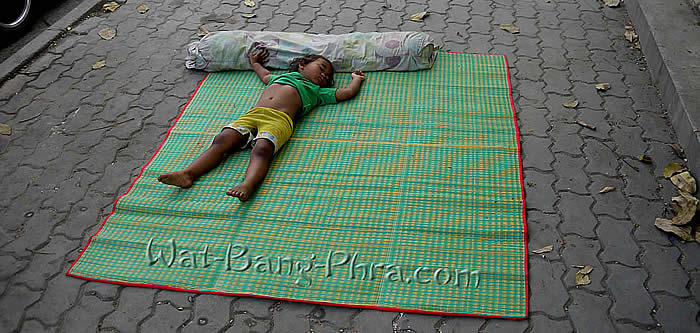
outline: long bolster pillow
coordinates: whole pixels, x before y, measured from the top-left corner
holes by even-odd
[[[267,47],[270,55],[266,67],[278,69],[288,69],[292,59],[308,54],[319,54],[330,60],[336,72],[351,72],[357,69],[364,71],[413,71],[431,68],[437,56],[439,47],[429,35],[419,32],[387,32],[353,33],[338,35],[321,35],[302,33],[272,32],[262,31],[257,32],[238,30],[234,31],[222,31],[209,33],[200,40],[189,44],[185,67],[212,72],[231,70],[252,70],[248,57],[248,53],[261,46]]]

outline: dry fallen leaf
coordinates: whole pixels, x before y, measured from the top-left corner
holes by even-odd
[[[604,3],[609,7],[618,7],[620,3],[620,0],[604,0]]]
[[[203,26],[199,26],[198,31],[198,36],[201,37],[202,37],[208,34],[210,32]]]
[[[544,0],[545,3],[549,3],[552,1],[550,0]]]
[[[637,158],[640,161],[644,163],[651,164],[652,162],[652,160],[648,155],[644,154],[642,155],[638,155]]]
[[[596,130],[596,126],[589,124],[579,120],[574,121],[579,125],[585,127],[594,131]]]
[[[413,21],[422,21],[424,17],[428,15],[428,13],[426,12],[420,12],[409,16],[409,19]]]
[[[113,1],[106,3],[103,6],[103,10],[106,12],[114,12],[117,8],[121,7],[119,6],[121,5]]]
[[[572,101],[569,101],[565,103],[563,103],[563,107],[564,106],[568,108],[576,108],[578,106],[579,102],[576,100]]]
[[[5,135],[11,135],[12,129],[9,125],[2,123],[0,123],[0,134]]]
[[[106,60],[101,60],[92,65],[92,69],[98,69],[104,67],[106,63]]]
[[[604,83],[599,83],[595,85],[596,89],[598,90],[605,91],[609,89],[610,89],[611,86],[610,83],[606,83],[608,82]]]
[[[553,249],[553,245],[549,245],[539,249],[531,251],[536,254],[539,254],[551,252]]]
[[[677,225],[684,225],[690,222],[694,217],[697,209],[698,203],[698,199],[687,193],[683,191],[680,191],[680,196],[673,197],[672,201],[680,207],[680,209],[677,213],[677,215],[672,218],[672,224]]]
[[[584,266],[577,272],[575,276],[577,286],[578,285],[587,285],[591,283],[590,277],[588,275],[593,269],[593,267],[592,267],[588,265]],[[576,266],[579,267],[581,266]]]
[[[613,191],[617,190],[616,189],[616,187],[608,186],[605,187],[598,192],[601,193],[607,193]]]
[[[255,3],[253,0],[244,0],[244,4],[249,7],[255,7],[256,4]]]
[[[503,30],[507,31],[513,34],[516,34],[520,32],[519,28],[516,26],[512,24],[500,24],[499,27]]]
[[[668,179],[676,173],[682,171],[686,170],[686,169],[682,164],[678,163],[671,163],[665,167],[664,172],[664,177]]]
[[[247,18],[252,18],[256,16],[256,14],[255,13],[252,13],[248,14],[241,14],[242,17]]]
[[[139,12],[141,14],[145,14],[149,9],[148,5],[142,4],[138,7],[137,8],[137,12]]]
[[[671,220],[660,218],[656,218],[654,225],[658,228],[666,232],[672,233],[678,236],[683,240],[690,241],[695,238],[690,234],[691,230],[692,230],[690,226],[686,226],[680,227],[672,224]]]
[[[672,176],[671,179],[672,183],[677,186],[680,191],[684,191],[691,194],[695,193],[697,189],[695,179],[691,176],[689,171],[685,171]]]
[[[625,38],[631,43],[633,43],[637,41],[638,36],[635,32],[634,30],[626,30],[624,36],[625,34]]]
[[[114,28],[103,28],[105,29],[101,29],[98,33],[100,37],[106,40],[110,40],[114,38],[116,35],[116,29]]]

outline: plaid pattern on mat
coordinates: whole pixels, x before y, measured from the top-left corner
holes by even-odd
[[[521,318],[527,315],[526,249],[518,139],[511,101],[506,61],[504,56],[441,53],[433,70],[414,72],[371,72],[357,97],[349,101],[317,108],[295,124],[293,137],[274,159],[269,174],[250,202],[241,203],[224,192],[242,180],[250,153],[237,152],[187,190],[161,184],[155,178],[162,173],[182,169],[204,151],[222,127],[254,105],[264,86],[253,72],[214,72],[205,78],[163,144],[129,191],[115,204],[115,210],[70,269],[68,275],[114,283],[264,297],[349,306],[422,312]],[[350,75],[336,74],[337,88],[347,85]]]

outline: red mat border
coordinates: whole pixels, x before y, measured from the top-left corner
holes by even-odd
[[[524,259],[526,295],[526,314],[522,317],[510,317],[430,311],[406,309],[388,307],[346,304],[283,298],[239,293],[231,293],[211,291],[202,291],[191,289],[180,288],[162,285],[139,283],[133,283],[100,279],[90,278],[72,274],[71,271],[73,267],[78,261],[89,245],[93,237],[97,235],[111,215],[114,213],[118,201],[131,190],[135,183],[141,176],[144,170],[160,150],[174,127],[186,108],[192,100],[209,73],[201,80],[193,93],[178,115],[155,152],[143,167],[126,192],[118,197],[113,205],[112,212],[106,217],[98,230],[92,235],[76,260],[71,265],[66,273],[67,276],[93,281],[110,283],[127,286],[154,288],[190,292],[223,295],[253,297],[305,303],[321,305],[326,305],[387,311],[439,315],[497,318],[508,319],[523,319],[528,317],[529,313],[529,286],[528,253],[526,211],[521,148],[520,136],[512,93],[512,88],[508,63],[508,59],[505,55],[501,55],[505,59],[511,109],[513,113],[513,119],[516,132],[522,200],[522,208],[524,235],[525,252]],[[467,54],[483,55],[485,54],[470,53],[447,51],[439,51],[444,53]],[[497,54],[486,54],[489,55],[499,55]]]

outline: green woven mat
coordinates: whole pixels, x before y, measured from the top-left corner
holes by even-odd
[[[244,203],[225,195],[225,191],[242,180],[250,153],[238,152],[186,190],[158,183],[158,174],[184,168],[208,147],[215,133],[254,104],[264,87],[253,72],[229,72],[208,74],[160,148],[128,192],[117,201],[115,210],[67,273],[72,276],[123,284],[275,298],[336,305],[433,313],[463,314],[520,318],[527,316],[526,250],[518,139],[511,102],[506,60],[503,56],[440,53],[434,69],[417,72],[370,72],[359,95],[350,101],[318,108],[297,122],[293,137],[277,155],[264,182],[251,201]],[[337,87],[346,86],[350,75],[336,74]]]

